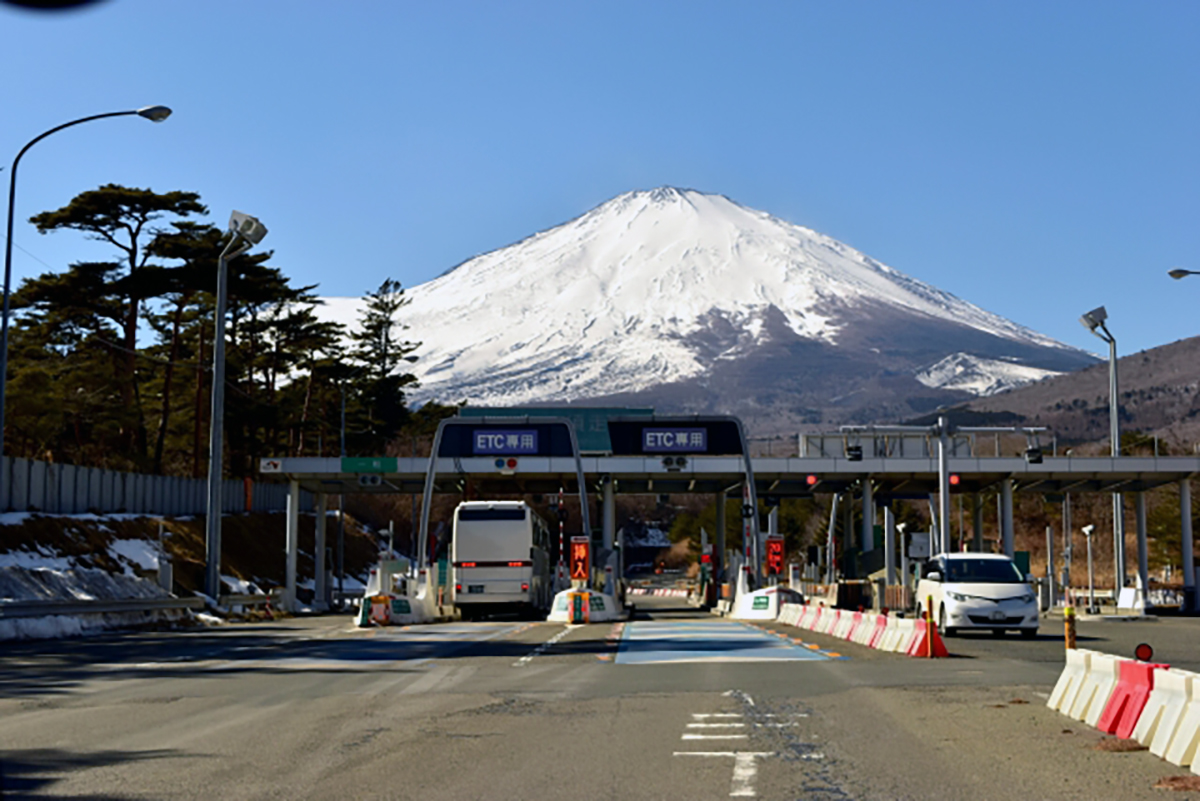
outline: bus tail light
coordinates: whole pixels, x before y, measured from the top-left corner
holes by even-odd
[[[527,583],[522,583],[521,586],[521,590],[526,593],[529,589],[529,584]]]
[[[462,585],[460,584],[456,584],[455,587],[456,593],[461,593],[462,591]]]
[[[522,561],[509,561],[507,564],[508,567],[522,567],[526,564]]]

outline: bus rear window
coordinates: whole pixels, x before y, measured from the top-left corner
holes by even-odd
[[[469,521],[526,520],[526,510],[522,509],[459,509],[458,514],[459,521]]]

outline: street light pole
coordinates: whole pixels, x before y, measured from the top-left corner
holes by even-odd
[[[155,122],[162,122],[170,116],[172,110],[164,106],[147,106],[140,109],[92,115],[62,124],[44,132],[28,142],[17,154],[10,168],[10,182],[7,213],[2,314],[0,321],[0,464],[4,453],[4,439],[3,434],[5,426],[7,366],[8,356],[8,336],[10,308],[13,236],[17,171],[23,155],[38,142],[63,129],[91,121],[111,117],[136,115]]]
[[[1112,458],[1120,457],[1119,402],[1117,371],[1117,341],[1106,326],[1107,313],[1105,307],[1101,306],[1085,314],[1080,318],[1080,322],[1099,338],[1109,344],[1110,447]],[[1117,595],[1125,585],[1126,576],[1125,561],[1125,542],[1123,508],[1123,497],[1121,493],[1113,492],[1113,529],[1114,545],[1115,591]]]
[[[223,433],[225,366],[225,325],[227,298],[227,261],[247,252],[266,235],[267,229],[256,218],[234,211],[229,222],[230,240],[219,256],[218,267],[213,356],[213,374],[211,406],[207,512],[206,519],[206,569],[205,592],[215,603],[220,593],[220,573],[223,459]]]

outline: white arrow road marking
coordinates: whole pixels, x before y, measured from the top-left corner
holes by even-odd
[[[691,723],[687,724],[687,728],[744,728],[747,724],[739,722],[730,722],[728,723]]]
[[[731,757],[735,759],[730,793],[730,797],[755,797],[754,781],[757,774],[757,768],[756,759],[777,756],[776,752],[748,752],[735,751],[731,752],[674,752],[674,756],[719,757]]]
[[[701,720],[712,718],[740,718],[744,716],[739,713],[693,713],[692,717],[696,719]]]

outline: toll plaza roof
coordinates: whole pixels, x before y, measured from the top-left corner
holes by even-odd
[[[1046,457],[1039,464],[1017,457],[950,457],[948,462],[954,493],[997,491],[1003,480],[1012,479],[1014,490],[1040,493],[1142,491],[1200,474],[1200,457]],[[752,462],[758,496],[800,497],[846,491],[870,476],[877,498],[923,498],[938,489],[938,459],[925,457],[847,459],[824,457],[752,457]],[[586,482],[595,486],[606,476],[612,479],[618,494],[652,494],[733,492],[744,480],[744,466],[741,457],[693,456],[682,460],[643,456],[586,456],[581,459]],[[429,460],[424,457],[373,457],[323,458],[264,458],[259,465],[262,479],[297,480],[303,489],[318,493],[422,493]],[[574,458],[526,456],[510,468],[507,461],[483,457],[437,458],[436,492],[457,492],[469,481],[477,496],[553,493],[559,490],[578,491]]]

